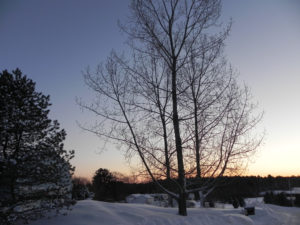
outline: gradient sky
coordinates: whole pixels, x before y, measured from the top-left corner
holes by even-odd
[[[115,146],[106,145],[104,150],[101,140],[89,133],[83,131],[77,126],[76,121],[83,123],[92,122],[95,118],[91,113],[81,111],[75,101],[76,96],[87,100],[93,97],[84,84],[81,72],[88,66],[93,68],[107,57],[112,48],[118,51],[126,50],[125,42],[127,38],[120,33],[117,22],[125,19],[128,14],[128,0],[0,0],[0,70],[8,69],[10,71],[18,67],[26,74],[37,83],[37,89],[51,96],[51,119],[57,119],[68,134],[65,143],[66,149],[74,149],[77,153],[72,162],[76,167],[75,175],[90,177],[100,167],[125,173],[129,171],[129,166],[122,154]],[[300,175],[300,0],[253,0],[249,1],[233,0],[224,0],[221,20],[226,23],[231,17],[234,23],[226,47],[225,53],[231,63],[239,72],[239,79],[250,86],[255,100],[259,102],[260,109],[265,112],[264,119],[257,130],[266,130],[266,136],[263,145],[256,156],[252,159],[247,172],[248,175]]]

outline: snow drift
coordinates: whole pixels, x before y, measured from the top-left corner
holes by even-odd
[[[70,212],[66,216],[62,215],[48,219],[46,218],[30,223],[32,225],[97,225],[101,224],[108,225],[183,225],[220,225],[218,224],[227,225],[300,225],[300,208],[283,207],[272,205],[261,204],[260,206],[256,207],[256,215],[247,217],[241,213],[241,209],[225,209],[203,208],[196,208],[188,209],[188,216],[185,217],[177,215],[177,209],[173,208],[166,208],[148,205],[119,203],[111,203],[89,200],[84,200],[78,202]]]

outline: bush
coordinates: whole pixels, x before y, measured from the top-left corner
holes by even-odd
[[[238,208],[239,207],[239,203],[237,199],[236,198],[232,200],[232,204],[234,208]]]
[[[83,178],[76,177],[72,179],[73,188],[72,189],[72,199],[79,200],[83,200],[88,198],[92,196],[92,194],[89,190],[88,187],[90,184],[91,183],[87,180]]]
[[[264,202],[267,204],[274,204],[274,196],[273,192],[266,192],[264,196]]]
[[[244,198],[243,198],[239,196],[238,199],[239,204],[242,208],[243,206],[244,208],[245,204]]]
[[[300,207],[300,194],[298,194],[295,196],[296,198],[294,202],[295,206]]]
[[[292,206],[291,201],[288,200],[286,196],[282,191],[281,193],[280,193],[276,195],[275,194],[274,204],[282,206]]]
[[[273,204],[283,206],[292,206],[292,204],[290,200],[288,200],[285,194],[285,193],[282,192],[278,194],[274,194],[273,192],[267,192],[266,194],[265,192],[264,198],[264,202],[267,204]]]

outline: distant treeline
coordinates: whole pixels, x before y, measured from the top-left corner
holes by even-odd
[[[300,176],[284,177],[279,176],[275,177],[269,175],[268,177],[252,176],[244,176],[226,177],[218,178],[215,189],[211,192],[207,198],[207,200],[218,201],[223,201],[227,202],[237,198],[244,198],[261,196],[261,192],[276,190],[289,190],[295,187],[300,187]],[[120,201],[125,200],[126,196],[136,193],[146,194],[147,193],[160,193],[161,191],[154,182],[140,183],[127,183],[119,180],[115,177],[107,170],[103,172],[104,169],[98,169],[102,172],[93,178],[93,182],[87,185],[89,189],[95,193],[95,199],[105,201]],[[173,181],[160,180],[160,183],[172,190],[176,188]],[[208,178],[203,178],[197,181],[200,186],[207,181]],[[191,179],[187,180],[187,183],[195,183],[195,180]],[[104,175],[106,179],[102,179]]]
[[[227,201],[231,199],[236,197],[240,197],[244,198],[262,196],[261,194],[262,192],[278,190],[289,190],[295,187],[300,187],[300,176],[286,177],[280,177],[282,176],[274,177],[269,175],[268,177],[253,176],[239,177],[241,176],[235,177],[227,177],[221,178],[220,185],[216,187],[214,191],[208,197],[213,200],[222,200]]]
[[[226,177],[218,178],[217,184],[215,189],[210,194],[207,199],[208,200],[229,202],[233,199],[240,197],[244,198],[261,196],[261,193],[266,191],[281,190],[289,190],[295,187],[300,187],[300,176],[294,177],[276,177],[270,176],[266,177],[254,176],[237,176],[235,177]],[[126,188],[123,190],[128,190],[127,194],[136,193],[157,193],[161,192],[159,188],[152,182],[147,183],[139,184],[123,184]],[[163,184],[175,188],[175,185],[169,184],[165,181],[159,181]],[[199,182],[200,184],[206,182],[208,178],[202,178]]]

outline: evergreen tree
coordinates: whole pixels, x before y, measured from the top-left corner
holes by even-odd
[[[74,151],[67,152],[64,148],[63,142],[66,136],[66,132],[59,127],[59,123],[48,118],[50,102],[49,97],[35,90],[35,83],[30,79],[23,75],[19,68],[9,73],[6,69],[0,75],[0,177],[2,204],[0,208],[1,217],[8,219],[14,217],[27,217],[27,215],[34,215],[31,210],[40,211],[44,208],[54,207],[61,204],[71,197],[71,175],[74,169],[68,161],[74,156]],[[41,201],[34,204],[33,199]]]
[[[98,200],[111,200],[109,199],[113,198],[113,187],[116,180],[109,170],[101,168],[99,168],[95,173],[95,174],[92,181],[93,188],[95,195],[95,199]]]

